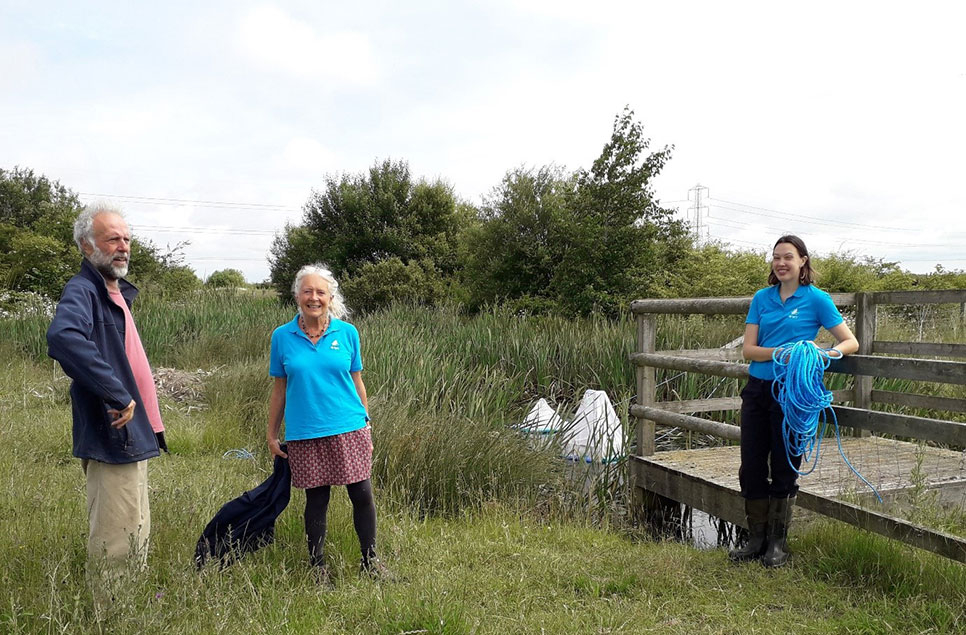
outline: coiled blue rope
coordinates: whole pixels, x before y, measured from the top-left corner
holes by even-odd
[[[832,359],[828,352],[807,339],[776,348],[772,355],[774,364],[775,380],[772,386],[773,396],[781,406],[784,414],[782,432],[786,456],[790,466],[800,475],[806,475],[812,472],[818,464],[822,440],[827,422],[827,413],[830,413],[840,453],[846,464],[857,477],[871,489],[881,504],[882,498],[872,484],[860,474],[847,458],[842,447],[841,437],[836,415],[832,407],[832,393],[824,385],[824,374]],[[806,471],[799,470],[792,462],[792,457],[801,456],[805,464],[812,463]],[[814,450],[814,461],[810,458]]]

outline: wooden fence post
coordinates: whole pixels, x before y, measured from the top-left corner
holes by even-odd
[[[856,309],[856,335],[859,345],[859,354],[866,355],[872,355],[876,326],[876,306],[870,293],[857,293],[855,297]],[[865,375],[854,375],[854,407],[869,410],[872,406],[872,395],[873,377]],[[866,436],[870,434],[868,430],[854,429],[852,433],[858,436]]]
[[[636,404],[649,406],[656,403],[656,372],[654,368],[649,366],[638,366],[636,370],[637,386],[637,393]],[[656,315],[649,314],[638,314],[637,321],[638,330],[637,345],[637,352],[654,353],[656,344]],[[655,454],[655,425],[653,421],[642,419],[637,419],[637,444],[638,454],[642,456],[649,456]]]
[[[647,490],[641,467],[632,461],[633,476],[632,481],[632,499],[634,506],[636,519],[649,527],[653,534],[663,536],[669,533],[679,533],[681,529],[682,507],[679,502]],[[651,406],[657,402],[656,387],[656,371],[654,367],[641,365],[636,369],[637,387],[636,405]],[[638,352],[647,353],[654,353],[656,349],[656,329],[657,317],[652,313],[639,313],[637,319],[638,332],[637,343]],[[652,456],[655,452],[655,421],[636,417],[637,427],[636,435],[637,445],[637,453],[641,456]]]

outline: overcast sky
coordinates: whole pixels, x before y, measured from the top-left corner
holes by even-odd
[[[571,169],[589,166],[608,138],[615,115],[629,104],[656,148],[673,144],[672,159],[654,184],[659,198],[689,216],[689,189],[706,185],[704,223],[711,236],[745,249],[767,250],[783,231],[799,233],[815,253],[842,251],[900,262],[908,270],[966,269],[966,63],[965,10],[956,2],[627,2],[548,0],[489,2],[252,2],[237,0],[146,3],[0,0],[0,168],[28,167],[61,181],[84,199],[110,197],[125,208],[135,233],[162,246],[188,240],[187,261],[200,277],[231,266],[257,282],[269,276],[266,256],[274,231],[301,218],[301,206],[327,174],[362,172],[379,159],[404,159],[415,176],[444,179],[466,200],[478,204],[510,168],[555,163]]]

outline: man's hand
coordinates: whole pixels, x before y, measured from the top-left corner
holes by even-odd
[[[107,410],[108,414],[112,416],[113,420],[111,425],[115,428],[119,429],[126,425],[133,417],[136,402],[132,399],[130,403],[122,410],[112,409]]]

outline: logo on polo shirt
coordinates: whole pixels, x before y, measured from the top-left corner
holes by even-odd
[[[333,340],[330,346],[330,350],[336,350],[336,351],[340,350],[340,346],[338,340]]]
[[[791,319],[797,319],[799,310],[800,309],[796,308],[789,313],[788,318]]]

